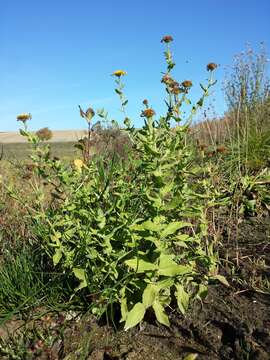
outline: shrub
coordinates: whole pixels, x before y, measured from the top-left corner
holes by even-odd
[[[212,80],[212,70],[207,86],[201,85],[204,93],[197,103],[192,106],[191,113],[184,124],[181,109],[183,104],[191,104],[188,95],[192,85],[191,80],[185,80],[180,84],[170,75],[174,65],[169,45],[173,38],[165,38],[167,71],[162,80],[166,87],[168,112],[158,119],[146,100],[143,103],[145,107],[141,114],[144,119],[144,126],[140,129],[136,129],[126,114],[127,101],[124,95],[122,77],[127,74],[122,70],[114,72],[116,87],[115,91],[119,95],[124,116],[125,131],[132,145],[132,156],[125,160],[107,159],[95,159],[90,157],[89,145],[95,112],[90,107],[85,113],[80,107],[80,112],[88,124],[88,136],[83,159],[76,159],[71,166],[57,159],[51,159],[49,155],[49,147],[41,147],[39,137],[31,135],[26,126],[21,132],[33,146],[32,160],[35,164],[35,171],[45,184],[51,188],[51,202],[48,207],[43,206],[44,193],[41,186],[37,186],[38,200],[33,208],[33,220],[36,237],[57,268],[65,273],[67,277],[77,279],[77,286],[74,290],[74,296],[85,297],[89,302],[89,307],[93,313],[99,315],[114,309],[112,305],[119,304],[126,330],[133,327],[143,319],[147,310],[152,309],[161,324],[170,325],[166,310],[175,300],[181,312],[185,313],[192,299],[199,298],[205,295],[209,277],[222,279],[216,273],[217,265],[213,247],[207,240],[207,227],[206,216],[209,193],[206,179],[197,184],[196,170],[192,154],[186,144],[186,137],[192,116],[202,104],[211,87],[216,83]],[[111,311],[112,318],[115,312]]]

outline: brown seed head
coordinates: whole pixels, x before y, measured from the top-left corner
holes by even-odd
[[[168,35],[167,35],[163,36],[163,38],[161,39],[161,43],[162,42],[168,43],[173,41],[173,40],[172,36]]]
[[[227,152],[227,148],[224,146],[219,146],[216,148],[216,152],[219,153],[226,153]]]
[[[37,131],[36,134],[40,140],[45,141],[47,141],[51,139],[53,135],[51,130],[47,127],[45,128],[43,128]]]
[[[145,99],[144,98],[143,103],[146,107],[148,105],[148,101],[149,100]]]
[[[217,64],[212,62],[212,63],[207,64],[207,71],[213,71],[217,68]]]
[[[153,109],[149,108],[147,109],[143,111],[142,110],[141,116],[143,117],[150,118],[155,115],[155,111]]]
[[[166,74],[162,77],[161,82],[167,85],[171,85],[174,81],[171,77],[170,74]]]
[[[189,88],[192,87],[193,83],[192,85],[192,81],[188,80],[184,80],[186,81],[183,81],[181,85],[185,88]]]
[[[182,92],[182,91],[179,86],[176,85],[172,87],[168,90],[172,93],[172,94],[177,95]]]

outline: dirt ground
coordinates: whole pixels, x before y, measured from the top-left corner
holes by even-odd
[[[154,320],[142,323],[140,327],[126,332],[120,329],[116,332],[113,327],[105,324],[97,323],[90,317],[68,319],[66,315],[61,314],[50,315],[37,321],[34,326],[40,327],[49,326],[55,335],[50,346],[45,346],[45,340],[28,344],[32,357],[25,355],[24,359],[67,359],[110,360],[155,360],[184,359],[190,354],[197,354],[197,359],[249,360],[247,359],[264,360],[270,359],[270,291],[258,291],[270,278],[270,217],[265,217],[260,220],[251,218],[244,221],[240,224],[238,229],[229,233],[227,228],[222,229],[224,241],[220,252],[223,259],[221,270],[228,280],[230,287],[219,284],[210,284],[209,293],[202,304],[197,303],[185,318],[173,311],[170,315],[171,325],[170,329],[157,325]],[[0,359],[7,359],[12,358],[4,355]],[[238,230],[238,239],[236,242],[236,234]],[[225,266],[230,262],[230,267]]]

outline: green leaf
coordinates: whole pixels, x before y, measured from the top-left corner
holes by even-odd
[[[191,100],[185,97],[184,100],[187,105],[190,105],[191,104]]]
[[[55,254],[53,256],[53,263],[55,267],[57,264],[58,264],[62,257],[62,253],[61,249],[57,248],[59,249],[56,249]]]
[[[146,308],[151,307],[154,302],[158,291],[156,286],[152,284],[148,284],[145,289],[143,293],[143,304],[145,307]]]
[[[191,223],[183,222],[171,222],[171,223],[167,225],[167,226],[161,233],[161,238],[164,238],[175,233],[178,230],[184,227],[188,227],[193,225]]]
[[[146,310],[144,305],[141,303],[139,302],[134,305],[134,306],[131,310],[127,315],[127,316],[124,329],[127,331],[129,329],[135,326],[143,320],[145,313]]]
[[[21,129],[19,131],[21,135],[26,137],[27,135],[28,137],[28,133],[25,131]]]
[[[207,286],[203,284],[200,284],[199,287],[197,294],[197,295],[200,299],[204,299],[207,296],[208,290]]]
[[[160,256],[159,268],[158,271],[159,275],[168,276],[174,276],[182,274],[187,274],[185,273],[191,272],[191,268],[189,266],[185,265],[178,265],[174,260],[173,262],[174,255],[170,255],[162,254]]]
[[[75,292],[85,287],[87,287],[87,283],[85,275],[85,273],[84,269],[80,268],[74,268],[72,269],[75,276],[79,281],[80,279],[80,284],[75,290]]]
[[[228,287],[230,287],[229,283],[228,282],[224,276],[223,275],[219,275],[219,274],[214,276],[211,278],[219,281],[219,282]]]
[[[133,259],[127,260],[126,259],[125,263],[127,266],[131,268],[138,273],[144,273],[144,272],[157,270],[157,266],[154,264],[150,262],[148,262],[142,259],[136,258]]]
[[[203,107],[203,103],[204,99],[202,98],[198,100],[200,101],[197,102],[197,105],[201,107],[202,105]]]
[[[122,298],[120,302],[121,304],[121,318],[120,322],[126,321],[128,313],[127,300],[125,296],[124,298]]]
[[[184,287],[180,284],[177,284],[176,286],[176,290],[175,294],[177,301],[178,307],[182,314],[185,314],[188,308],[189,304],[189,294],[185,291]]]
[[[159,232],[163,227],[163,225],[162,224],[158,224],[151,221],[152,220],[148,220],[143,223],[139,225],[141,225],[141,229],[143,230],[147,230],[155,232]]]
[[[193,360],[197,359],[198,355],[197,353],[191,353],[187,355],[183,360]]]
[[[165,312],[164,308],[159,301],[156,300],[153,304],[153,308],[157,319],[161,324],[168,326],[170,326],[170,323],[168,317]]]

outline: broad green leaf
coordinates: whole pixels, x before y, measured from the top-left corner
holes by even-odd
[[[155,232],[159,232],[163,227],[163,225],[162,224],[158,224],[153,222],[149,220],[141,224],[141,229],[143,230],[147,230]]]
[[[128,313],[127,301],[126,297],[125,297],[121,299],[121,318],[120,322],[126,321]]]
[[[142,259],[134,258],[135,259],[126,260],[125,263],[127,266],[131,268],[138,273],[144,273],[144,272],[157,270],[157,266],[154,264],[150,262],[148,262]]]
[[[187,234],[178,234],[176,237],[177,240],[182,241],[193,241],[194,239],[193,237],[189,237],[191,236]]]
[[[56,248],[55,254],[53,256],[53,263],[55,267],[57,264],[58,264],[62,257],[62,251],[58,248],[57,250]]]
[[[204,299],[207,296],[208,290],[207,286],[203,284],[200,284],[199,287],[197,294],[197,295],[200,299]]]
[[[170,278],[166,278],[168,279],[161,280],[155,283],[156,287],[157,285],[158,290],[162,290],[168,288],[168,289],[174,284],[174,280]]]
[[[187,273],[191,271],[190,267],[186,265],[178,265],[174,260],[173,262],[174,255],[165,254],[161,254],[160,257],[159,267],[158,271],[159,275],[170,276],[174,276]]]
[[[87,282],[86,280],[85,273],[84,269],[80,268],[74,268],[72,269],[75,276],[79,281],[80,279],[80,284],[75,290],[75,292],[87,286]]]
[[[146,310],[144,305],[141,303],[139,302],[134,305],[130,312],[128,312],[125,324],[125,330],[127,330],[135,326],[143,320],[145,313]]]
[[[185,291],[184,287],[180,284],[176,285],[176,290],[175,294],[177,301],[178,307],[182,314],[185,314],[188,308],[189,304],[189,294]]]
[[[159,275],[164,276],[173,276],[185,274],[191,272],[192,269],[188,266],[175,264],[176,265],[171,265],[165,268],[164,268],[158,270]]]
[[[222,275],[218,275],[220,274],[213,276],[212,279],[216,279],[217,280],[224,285],[228,287],[230,286],[228,282],[224,276]]]
[[[164,325],[169,326],[170,326],[170,323],[168,317],[165,312],[164,308],[159,301],[156,300],[153,304],[152,306],[154,310],[156,317],[158,321],[159,322]]]
[[[172,254],[164,254],[162,253],[159,258],[159,269],[169,267],[167,266],[177,265],[173,260],[175,256]]]
[[[150,307],[154,303],[158,290],[156,286],[152,284],[148,284],[145,289],[143,293],[143,304],[145,307],[146,308]]]
[[[167,225],[167,226],[161,233],[161,238],[164,238],[175,233],[178,230],[184,227],[192,226],[192,224],[185,222],[171,222],[171,223]]]

